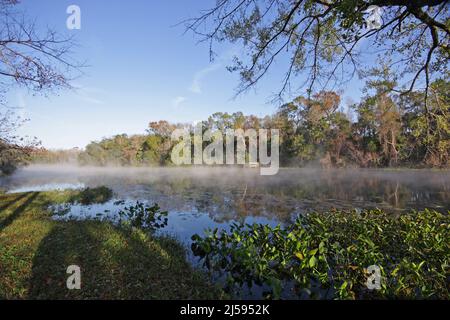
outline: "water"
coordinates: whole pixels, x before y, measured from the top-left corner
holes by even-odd
[[[20,170],[12,176],[0,179],[0,187],[8,192],[41,191],[72,188],[76,189],[106,185],[114,191],[114,199],[104,204],[90,206],[72,205],[64,215],[55,217],[59,219],[72,218],[80,219],[91,218],[114,220],[121,206],[113,203],[119,199],[127,201],[122,206],[132,204],[137,200],[151,204],[158,203],[162,209],[169,212],[169,222],[164,231],[176,237],[184,243],[189,244],[191,236],[195,233],[201,234],[207,228],[227,229],[231,222],[262,223],[273,225],[288,223],[301,213],[314,210],[380,208],[394,213],[417,209],[431,208],[444,212],[450,208],[450,171],[424,170],[332,170],[306,169],[281,169],[276,176],[259,176],[259,169],[229,168],[83,168],[66,166],[31,166]]]
[[[394,214],[416,209],[432,208],[444,212],[450,209],[450,171],[424,170],[330,170],[308,169],[281,169],[276,176],[259,176],[259,169],[207,168],[83,168],[64,166],[31,166],[17,171],[13,176],[0,178],[0,188],[12,193],[16,192],[76,189],[106,185],[114,191],[114,198],[106,203],[87,206],[77,204],[53,206],[51,208],[55,213],[53,218],[58,220],[73,219],[93,219],[117,221],[119,210],[126,206],[134,205],[137,200],[149,204],[158,203],[163,211],[168,211],[168,225],[157,233],[168,234],[179,240],[188,248],[191,243],[191,236],[196,233],[202,235],[207,228],[228,229],[232,222],[261,223],[273,225],[290,223],[295,217],[304,212],[316,210],[381,208]],[[245,287],[241,294],[246,298],[260,297],[264,287],[255,286],[250,289]],[[187,249],[187,258],[194,266],[201,267],[201,262]],[[291,298],[290,292],[287,288],[282,295],[286,298]],[[215,281],[223,281],[219,273]]]

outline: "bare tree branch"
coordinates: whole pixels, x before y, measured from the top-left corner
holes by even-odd
[[[380,56],[392,58],[392,65],[397,67],[404,80],[400,87],[392,89],[402,92],[410,92],[423,80],[427,88],[432,78],[437,74],[445,72],[450,58],[449,40],[450,32],[448,24],[449,14],[448,0],[425,1],[421,0],[342,0],[338,1],[322,0],[220,0],[215,7],[206,11],[198,17],[185,21],[186,30],[190,30],[201,37],[201,41],[209,41],[212,55],[214,42],[228,41],[243,44],[243,55],[234,58],[234,64],[227,69],[239,72],[241,79],[237,95],[255,86],[266,74],[276,59],[288,59],[289,63],[278,94],[280,97],[295,79],[293,75],[305,75],[307,79],[305,85],[308,92],[324,90],[328,86],[335,86],[354,76],[366,64],[358,59],[368,50],[361,43],[364,39],[380,52]],[[372,4],[384,9],[382,26],[377,29],[367,30],[366,11]],[[419,51],[428,53],[423,57],[416,53]],[[318,88],[320,83],[325,83],[324,87]]]

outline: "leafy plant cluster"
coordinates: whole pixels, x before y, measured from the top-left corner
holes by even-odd
[[[446,214],[428,210],[397,216],[390,215],[379,210],[365,211],[312,213],[300,216],[293,224],[285,228],[280,226],[272,227],[260,224],[233,224],[229,231],[209,230],[205,236],[193,235],[192,249],[195,255],[200,257],[208,269],[214,272],[219,271],[226,274],[226,291],[238,290],[245,285],[251,288],[256,284],[269,288],[264,294],[265,298],[295,297],[300,298],[371,299],[397,298],[426,299],[431,298],[450,299],[449,279],[450,247],[450,217]],[[381,290],[369,290],[366,284],[368,277],[367,268],[372,265],[380,266],[381,276]],[[292,292],[286,293],[291,283],[295,284]]]
[[[155,204],[151,206],[146,205],[143,202],[137,201],[135,205],[132,205],[123,209],[119,211],[120,223],[123,226],[129,226],[134,228],[138,228],[147,231],[154,231],[161,228],[165,227],[167,225],[168,217],[167,219],[168,211],[161,211],[159,205]]]

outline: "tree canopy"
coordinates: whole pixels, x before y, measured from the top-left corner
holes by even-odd
[[[75,44],[72,38],[63,36],[50,29],[43,29],[38,26],[35,21],[27,17],[15,7],[19,2],[18,0],[0,0],[0,173],[8,173],[14,170],[16,164],[36,146],[36,139],[25,139],[14,134],[15,129],[25,120],[14,115],[14,110],[5,99],[5,93],[13,87],[21,87],[26,88],[34,93],[40,93],[45,94],[61,88],[70,88],[70,80],[76,70],[77,74],[83,65],[72,58],[70,53]]]
[[[36,92],[45,92],[63,87],[70,87],[69,80],[74,70],[79,71],[82,65],[71,57],[70,53],[75,44],[72,37],[62,36],[53,30],[40,28],[35,21],[27,17],[14,7],[20,2],[17,0],[0,0],[0,18],[1,22],[0,33],[0,92],[13,85],[25,87]]]
[[[242,44],[244,54],[235,57],[229,70],[239,72],[241,80],[237,93],[245,91],[257,84],[267,73],[279,58],[284,57],[289,61],[278,91],[278,96],[282,97],[284,93],[303,91],[310,93],[333,89],[337,86],[344,83],[373,63],[365,54],[372,53],[389,62],[389,66],[403,81],[394,89],[405,94],[416,88],[425,89],[425,99],[428,98],[428,87],[435,77],[448,75],[450,27],[449,1],[443,0],[265,0],[217,0],[215,7],[202,12],[199,16],[186,21],[187,28],[200,36],[200,41],[209,41],[211,57],[214,57],[214,43],[225,41]],[[369,26],[370,12],[374,5],[381,9],[381,23],[376,29]],[[294,78],[300,74],[304,77]]]
[[[341,107],[341,95],[333,91],[322,91],[310,96],[300,96],[288,103],[283,104],[274,114],[261,117],[241,113],[216,112],[202,122],[203,130],[221,131],[222,136],[230,129],[280,129],[280,161],[283,166],[293,166],[314,165],[325,167],[394,167],[398,166],[419,167],[448,167],[450,163],[450,125],[448,120],[450,116],[450,82],[440,79],[430,84],[430,99],[427,110],[423,99],[424,91],[415,91],[403,96],[394,92],[386,91],[386,87],[396,85],[387,69],[373,77],[366,79],[365,93],[361,100],[350,105],[346,113]],[[38,151],[34,156],[34,160],[48,162],[68,161],[76,155],[81,165],[148,166],[160,166],[171,165],[171,151],[178,142],[171,139],[171,132],[176,128],[185,128],[190,135],[194,135],[194,127],[190,124],[175,124],[165,121],[149,122],[146,135],[118,135],[88,144],[85,149],[79,152],[68,151],[68,153]],[[224,138],[222,147],[226,148],[226,139]],[[209,143],[205,140],[204,147]]]

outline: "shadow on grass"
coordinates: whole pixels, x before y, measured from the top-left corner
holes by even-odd
[[[71,291],[66,288],[66,280],[69,275],[66,272],[68,265],[77,265],[81,267],[82,273],[82,281],[89,284],[88,277],[90,273],[95,273],[97,278],[103,278],[104,268],[95,264],[99,254],[97,246],[93,246],[94,240],[89,231],[85,223],[77,223],[69,222],[60,225],[56,225],[52,230],[40,243],[33,260],[32,273],[32,278],[30,283],[29,298],[36,299],[56,299],[73,298],[78,296],[77,291]],[[86,289],[83,282],[83,290],[90,290]]]
[[[214,290],[192,270],[185,260],[183,250],[174,240],[166,239],[157,240],[146,237],[140,232],[130,232],[119,229],[107,223],[93,221],[67,222],[55,226],[52,230],[41,242],[33,260],[32,274],[29,287],[29,299],[177,299],[200,298],[213,295]],[[66,281],[69,276],[66,272],[68,265],[78,265],[81,270],[81,290],[69,290],[66,286]]]
[[[11,214],[4,218],[0,221],[0,232],[7,227],[17,219],[25,210],[37,197],[39,194],[39,192],[34,192],[30,194],[24,194],[29,196],[25,201],[25,202],[15,209]],[[22,197],[18,197],[18,199],[24,198],[24,196]],[[13,201],[18,201],[17,199]]]
[[[30,194],[26,193],[23,193],[21,194],[20,194],[8,202],[4,205],[0,207],[0,212],[7,209],[9,207],[15,203],[19,201]]]

